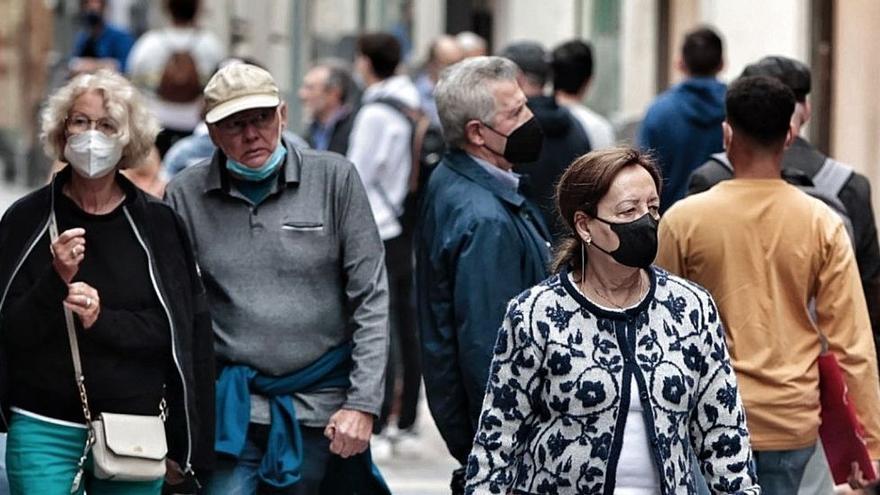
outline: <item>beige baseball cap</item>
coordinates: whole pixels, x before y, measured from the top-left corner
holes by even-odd
[[[263,69],[253,65],[242,63],[235,63],[226,66],[216,72],[209,81],[204,90],[206,113],[205,122],[212,124],[235,113],[250,109],[257,108],[275,107],[281,102],[279,89],[270,73]]]

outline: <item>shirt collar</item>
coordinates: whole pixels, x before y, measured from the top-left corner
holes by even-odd
[[[229,180],[230,176],[225,164],[226,157],[220,149],[216,148],[211,164],[206,183],[205,192],[216,190],[222,190],[228,192],[230,188]],[[282,136],[282,141],[287,150],[287,154],[283,168],[279,175],[279,182],[290,183],[296,183],[300,182],[302,157],[300,152],[293,144]]]
[[[502,187],[515,193],[518,192],[521,175],[511,171],[506,171],[485,160],[468,153],[468,155],[490,174]]]

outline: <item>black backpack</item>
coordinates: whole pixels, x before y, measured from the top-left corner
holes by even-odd
[[[820,200],[832,209],[842,219],[851,241],[855,242],[852,223],[849,213],[838,197],[841,191],[854,172],[853,168],[828,157],[813,177],[809,177],[800,171],[787,168],[782,170],[782,178],[807,194]],[[713,154],[709,163],[714,165],[714,170],[705,170],[713,179],[712,183],[715,184],[721,181],[733,178],[733,168],[724,152]]]
[[[411,129],[412,169],[409,184],[409,191],[412,195],[422,189],[430,174],[439,163],[446,149],[446,144],[440,127],[433,124],[425,113],[420,110],[410,108],[397,99],[385,97],[374,100],[372,103],[384,104],[403,116],[409,122]]]

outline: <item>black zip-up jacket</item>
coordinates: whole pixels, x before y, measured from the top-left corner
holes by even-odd
[[[172,355],[175,369],[167,383],[166,398],[169,410],[166,429],[170,458],[187,471],[212,469],[214,454],[214,387],[215,365],[213,346],[213,333],[203,288],[189,239],[178,215],[167,205],[146,195],[123,176],[117,173],[116,180],[128,196],[123,207],[136,236],[145,248],[155,291],[168,318],[172,336]],[[50,244],[48,226],[56,189],[60,189],[70,178],[71,170],[67,167],[59,173],[50,184],[20,199],[7,210],[0,222],[0,343],[0,404],[2,408],[1,429],[8,428],[10,387],[16,386],[9,379],[5,325],[9,303],[6,299],[13,280],[26,259],[34,252],[48,252]],[[16,302],[16,308],[35,315],[46,313],[38,299],[25,295]],[[61,305],[67,291],[62,292],[56,304]],[[58,337],[67,339],[62,325]]]

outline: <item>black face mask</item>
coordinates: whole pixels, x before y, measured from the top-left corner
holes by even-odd
[[[507,135],[503,134],[486,124],[484,126],[497,134],[506,138],[506,143],[503,155],[496,152],[487,146],[483,145],[488,150],[497,155],[502,156],[511,163],[516,164],[528,163],[536,161],[540,155],[544,137],[542,129],[534,116]]]
[[[100,12],[88,11],[81,14],[81,22],[84,27],[89,28],[93,28],[102,25],[103,21],[102,15]]]
[[[596,219],[610,226],[611,230],[619,237],[619,246],[615,251],[609,252],[594,243],[592,245],[601,251],[609,255],[619,263],[636,268],[648,268],[656,257],[658,246],[657,233],[658,221],[650,212],[631,222],[621,223],[612,223],[598,217]]]

